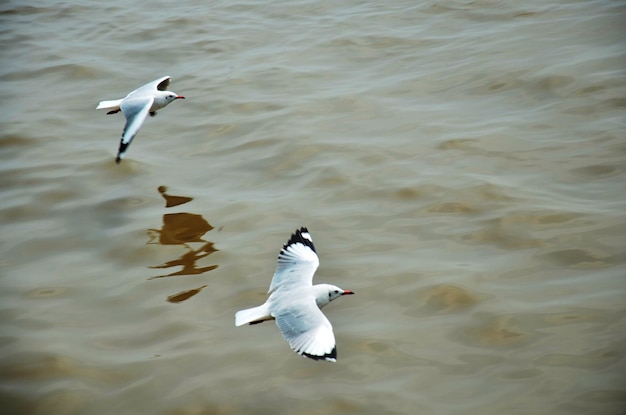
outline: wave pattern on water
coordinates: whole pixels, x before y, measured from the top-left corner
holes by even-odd
[[[4,412],[40,414],[119,413],[189,414],[198,413],[529,414],[621,413],[623,409],[626,257],[624,107],[624,4],[605,0],[540,2],[447,1],[329,2],[292,1],[162,2],[57,2],[53,5],[7,0],[0,5],[0,98],[4,104],[0,116],[0,316],[0,390]],[[336,282],[357,292],[354,301],[327,307],[339,345],[339,362],[332,366],[294,357],[273,325],[242,332],[234,327],[234,311],[263,300],[283,238],[301,225],[313,231],[321,263],[316,280]],[[124,164],[114,164],[122,120],[95,110],[97,103],[167,74],[186,101],[143,125]]]

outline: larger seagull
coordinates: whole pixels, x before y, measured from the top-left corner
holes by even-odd
[[[129,93],[125,98],[115,100],[101,101],[98,105],[96,109],[108,109],[107,114],[113,114],[122,111],[126,118],[126,122],[120,142],[118,153],[116,159],[116,163],[120,163],[128,147],[149,113],[152,116],[156,115],[156,111],[166,106],[170,103],[178,99],[186,98],[168,90],[171,76],[165,76],[144,85]]]
[[[320,263],[310,233],[304,226],[294,233],[278,255],[277,267],[268,292],[271,294],[266,302],[260,306],[236,312],[236,326],[260,323],[274,318],[282,334],[294,351],[306,357],[316,360],[336,361],[337,351],[332,326],[320,309],[336,298],[354,293],[329,284],[312,285],[313,276]]]

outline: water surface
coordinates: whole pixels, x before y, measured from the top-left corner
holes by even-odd
[[[625,363],[626,190],[624,5],[609,1],[498,2],[488,1],[289,2],[195,1],[132,3],[115,0],[106,2],[4,2],[0,8],[1,67],[0,158],[1,277],[0,392],[6,413],[51,414],[384,414],[621,414],[626,404]],[[310,228],[321,262],[315,281],[333,283],[357,293],[324,309],[338,338],[338,363],[311,362],[292,353],[273,324],[234,328],[235,311],[263,303],[280,247],[298,226]],[[146,120],[120,166],[114,162],[124,117],[94,110],[99,100],[120,98],[139,85],[171,74],[171,89],[187,97]]]

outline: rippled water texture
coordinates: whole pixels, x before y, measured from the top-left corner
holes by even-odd
[[[0,317],[0,391],[3,413],[20,414],[464,414],[623,414],[626,407],[625,334],[626,219],[625,36],[626,7],[620,1],[451,1],[321,2],[301,1],[243,2],[7,1],[0,4],[0,172]],[[279,248],[300,225],[310,228],[321,262],[315,281],[333,283],[357,293],[324,308],[337,337],[338,363],[313,362],[292,352],[273,323],[235,328],[234,312],[264,302]],[[100,100],[120,98],[138,86],[165,75],[172,75],[170,89],[186,97],[147,119],[120,166],[114,160],[125,117],[94,109]]]

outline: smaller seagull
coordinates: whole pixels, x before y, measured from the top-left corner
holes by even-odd
[[[355,293],[329,284],[312,285],[313,276],[319,265],[319,260],[315,250],[311,236],[306,228],[302,227],[294,233],[280,251],[276,270],[269,289],[270,296],[263,305],[236,312],[236,326],[257,324],[267,320],[275,319],[277,325],[292,349],[301,355],[316,360],[336,361],[337,351],[332,326],[320,309],[336,298]]]
[[[128,147],[149,113],[152,116],[156,115],[156,111],[166,106],[175,100],[186,98],[166,89],[170,82],[170,76],[165,76],[156,80],[146,84],[129,93],[125,98],[115,100],[101,101],[98,105],[96,109],[108,109],[107,115],[117,113],[122,111],[126,118],[126,124],[123,131],[118,152],[116,159],[116,163],[120,163]]]

